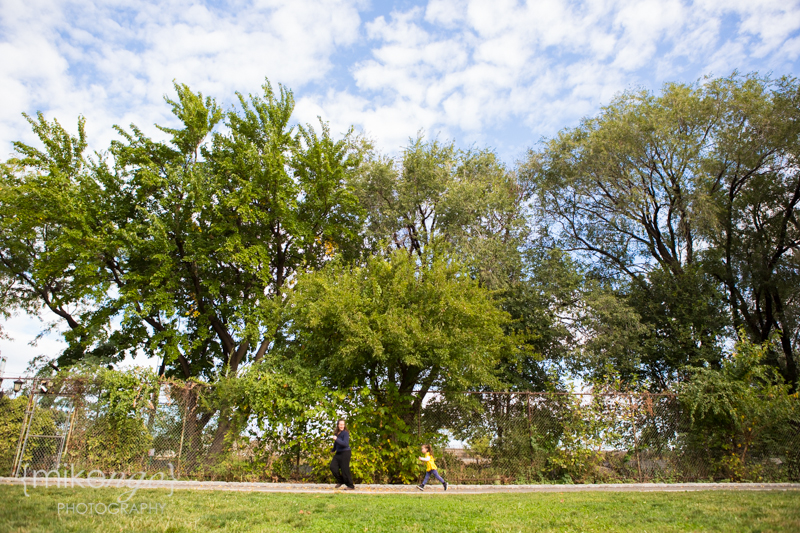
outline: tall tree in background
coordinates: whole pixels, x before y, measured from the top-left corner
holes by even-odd
[[[569,251],[591,268],[592,273],[619,291],[649,330],[639,338],[636,360],[615,359],[602,350],[594,353],[596,369],[610,361],[615,368],[628,368],[647,375],[653,382],[666,386],[683,367],[717,362],[727,325],[745,325],[750,336],[759,344],[779,327],[783,352],[770,358],[789,382],[797,384],[797,324],[791,317],[800,287],[796,282],[798,235],[796,216],[800,178],[797,165],[799,114],[797,79],[772,80],[753,76],[736,76],[693,85],[667,84],[659,97],[644,91],[622,93],[595,118],[585,119],[579,127],[564,131],[537,151],[530,151],[525,170],[538,192],[539,228],[551,238],[550,244]]]
[[[529,261],[529,229],[525,216],[531,196],[530,188],[500,162],[490,149],[459,150],[454,144],[437,140],[427,141],[419,136],[411,141],[398,159],[372,155],[364,166],[356,183],[359,196],[366,212],[368,247],[375,253],[385,243],[419,257],[446,254],[463,263],[474,278],[483,286],[490,289],[501,306],[514,319],[505,325],[506,332],[525,346],[524,350],[511,350],[501,355],[497,365],[504,387],[528,390],[541,390],[548,387],[555,378],[550,371],[558,367],[551,362],[561,359],[565,331],[558,322],[558,313],[565,308],[564,295],[571,290],[556,286],[545,286],[538,281],[565,266],[555,260]]]
[[[714,201],[714,223],[707,232],[710,243],[706,265],[709,272],[723,284],[734,327],[747,329],[753,343],[765,343],[778,331],[781,351],[767,351],[767,362],[778,367],[786,380],[796,390],[800,382],[798,367],[800,360],[800,323],[797,318],[800,307],[800,224],[798,220],[800,201],[800,82],[794,78],[783,78],[777,81],[752,76],[742,79],[719,80],[713,88],[728,105],[720,119],[718,141],[709,171]]]
[[[398,160],[374,155],[365,164],[357,182],[358,195],[366,211],[368,241],[373,249],[383,242],[421,256],[431,247],[452,253],[467,265],[484,284],[492,288],[499,288],[519,278],[521,248],[524,244],[527,229],[523,215],[529,192],[490,150],[458,150],[454,144],[435,140],[427,142],[420,135],[409,143]]]

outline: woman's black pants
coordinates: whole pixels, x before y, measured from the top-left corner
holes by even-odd
[[[351,488],[354,486],[352,480],[350,469],[351,450],[337,452],[334,456],[330,464],[330,468],[337,483],[338,484],[343,484]]]

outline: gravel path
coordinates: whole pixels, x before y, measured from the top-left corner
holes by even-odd
[[[164,480],[154,479],[130,479],[126,480],[95,478],[88,480],[84,478],[20,478],[0,477],[0,485],[10,485],[25,486],[29,489],[49,487],[133,488],[142,489],[191,490],[209,490],[251,492],[310,493],[322,493],[343,492],[351,494],[402,493],[421,494],[414,485],[385,485],[371,484],[357,485],[354,491],[335,489],[333,484],[263,483]],[[800,491],[800,483],[629,483],[627,484],[576,484],[562,485],[552,484],[530,485],[458,485],[450,484],[446,494],[521,493],[536,492],[675,492],[725,490],[768,491],[772,490],[789,491]],[[424,494],[445,493],[440,484],[426,486]]]

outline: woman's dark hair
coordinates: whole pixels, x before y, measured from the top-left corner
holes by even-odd
[[[340,431],[343,431],[347,429],[346,422],[344,419],[338,419],[335,426],[335,430],[334,434],[337,436],[339,435]],[[344,430],[340,430],[339,428],[339,424],[340,422],[344,422],[345,423],[345,427]]]

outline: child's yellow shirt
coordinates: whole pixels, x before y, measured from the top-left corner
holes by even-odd
[[[422,457],[425,462],[426,467],[426,471],[428,471],[437,470],[436,463],[435,465],[434,458],[429,454],[431,453],[427,453]]]

